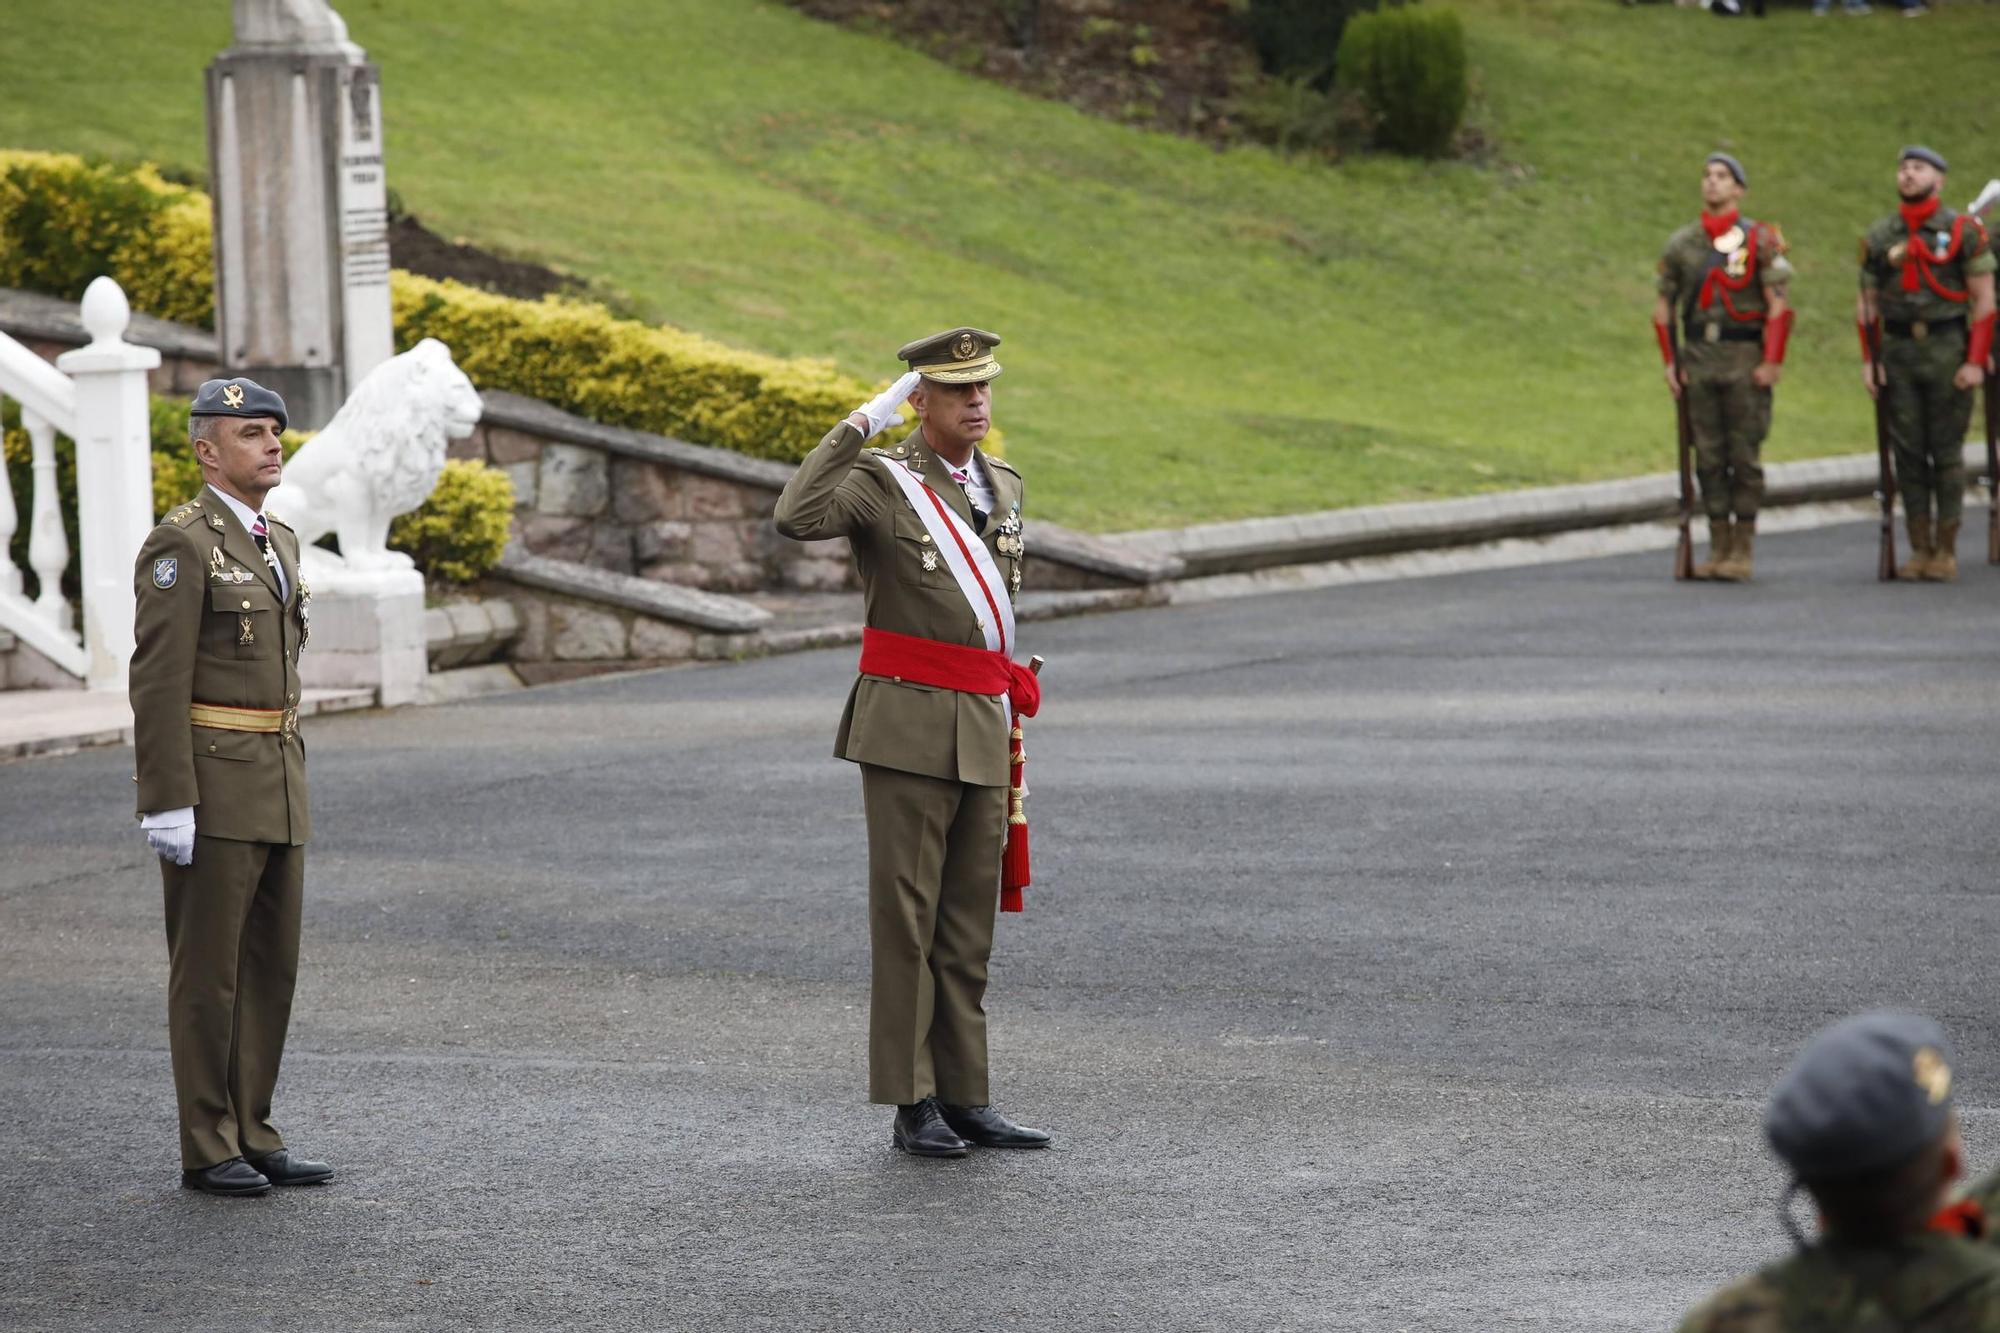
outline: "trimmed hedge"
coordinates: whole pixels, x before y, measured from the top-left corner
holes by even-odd
[[[1348,23],[1356,15],[1374,9],[1378,0],[1243,0],[1242,21],[1265,73],[1291,80],[1302,80],[1323,92],[1333,83],[1338,52]]]
[[[0,150],[0,285],[38,291],[75,300],[95,276],[109,273],[125,291],[133,307],[162,318],[206,328],[213,327],[212,229],[208,196],[169,183],[150,165],[122,168],[90,163],[72,155]]]
[[[831,426],[877,389],[821,360],[778,358],[735,349],[688,331],[615,318],[600,304],[556,297],[529,302],[397,270],[392,275],[392,308],[400,350],[429,335],[440,338],[477,386],[534,396],[593,420],[666,434],[755,456],[794,462],[810,450]],[[125,289],[134,309],[206,328],[213,325],[211,222],[208,195],[166,182],[151,165],[120,169],[61,154],[0,150],[0,283],[76,299],[92,276],[109,272]],[[997,431],[984,446],[997,453],[1003,446]]]
[[[1402,7],[1356,16],[1348,26],[1339,51],[1339,83],[1360,95],[1378,119],[1380,141],[1398,153],[1435,158],[1448,152],[1463,117],[1469,94],[1466,48],[1462,21],[1456,11]]]

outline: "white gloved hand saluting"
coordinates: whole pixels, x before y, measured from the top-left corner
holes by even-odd
[[[178,866],[186,866],[191,863],[195,834],[194,812],[192,807],[184,807],[173,810],[157,812],[143,816],[141,822],[150,848],[160,857]]]
[[[870,438],[893,426],[898,419],[898,410],[921,381],[921,374],[912,370],[901,376],[884,392],[855,410],[848,418]]]

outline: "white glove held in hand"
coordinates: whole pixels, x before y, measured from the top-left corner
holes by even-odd
[[[887,429],[898,420],[898,410],[921,380],[919,372],[911,371],[901,376],[883,393],[857,409],[853,415],[864,418],[866,434],[871,438]]]
[[[145,832],[149,846],[158,856],[179,866],[186,866],[191,863],[195,833],[193,807],[184,807],[175,810],[158,812],[142,816],[142,827]]]

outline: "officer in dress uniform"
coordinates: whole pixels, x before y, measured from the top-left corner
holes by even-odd
[[[1817,1034],[1778,1082],[1765,1115],[1766,1140],[1794,1177],[1780,1204],[1797,1252],[1708,1298],[1680,1324],[1681,1333],[1773,1333],[1807,1329],[1838,1333],[1893,1329],[1995,1333],[2000,1330],[2000,1249],[1995,1249],[1985,1214],[2000,1181],[1988,1179],[1969,1195],[1953,1199],[1953,1187],[1963,1168],[1963,1150],[1951,1098],[1953,1077],[1946,1034],[1933,1020],[1910,1014],[1877,1011],[1845,1020]],[[1808,1192],[1821,1215],[1822,1235],[1808,1242],[1790,1213],[1794,1193]]]
[[[897,354],[910,368],[892,387],[838,424],[806,458],[775,506],[776,528],[794,539],[848,538],[866,597],[862,664],[837,733],[835,755],[860,764],[869,848],[869,912],[872,965],[869,1049],[869,1100],[897,1106],[891,1140],[902,1151],[925,1156],[964,1156],[971,1147],[1040,1148],[1050,1136],[1014,1123],[990,1106],[984,997],[1010,819],[1010,725],[1039,704],[1034,676],[1011,663],[1012,600],[1021,582],[1023,480],[1012,466],[976,447],[990,430],[997,335],[961,327],[907,344]],[[891,448],[863,448],[892,424],[906,399],[920,419],[919,429]]]
[[[218,1195],[248,1195],[330,1179],[331,1167],[290,1155],[272,1121],[272,1104],[292,1003],[299,945],[305,845],[310,831],[303,745],[298,730],[298,656],[308,633],[308,592],[298,578],[298,543],[292,530],[259,510],[281,477],[285,406],[280,396],[246,378],[203,383],[191,408],[190,432],[206,485],[198,496],[172,511],[145,539],[136,567],[136,648],[129,671],[135,726],[137,806],[149,844],[161,856],[170,969],[168,1009],[184,1186]]]
[[[1897,487],[1903,502],[1912,556],[1897,574],[1904,580],[1951,581],[1957,577],[1956,544],[1961,525],[1964,493],[1963,448],[1972,410],[1973,391],[1982,383],[1995,329],[1994,260],[1984,225],[1976,215],[1958,213],[1942,202],[1946,160],[1927,146],[1905,147],[1898,165],[1899,212],[1876,223],[1859,243],[1860,291],[1856,310],[1864,359],[1864,383],[1872,397],[1879,397],[1894,455]]]
[[[1739,207],[1748,179],[1740,161],[1719,151],[1706,159],[1701,187],[1704,210],[1696,221],[1672,233],[1661,259],[1654,322],[1671,392],[1686,399],[1700,489],[1710,533],[1709,559],[1693,569],[1694,578],[1741,582],[1752,578],[1756,522],[1765,485],[1759,452],[1771,422],[1773,389],[1780,376],[1793,315],[1786,300],[1792,270],[1778,226],[1744,217]],[[1682,336],[1677,366],[1672,331],[1678,321]]]

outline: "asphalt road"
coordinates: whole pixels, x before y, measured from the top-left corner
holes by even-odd
[[[1762,1094],[1800,1040],[1831,1017],[1883,1002],[1918,1007],[1948,1023],[1973,1162],[2000,1163],[2000,1026],[1994,1019],[2000,796],[2000,571],[1974,565],[1956,588],[1877,586],[1863,526],[1767,539],[1754,587],[1671,586],[1663,553],[1036,625],[1050,701],[1029,732],[1038,881],[1025,916],[1001,919],[991,998],[997,1101],[1058,1136],[1053,1152],[920,1163],[890,1152],[886,1113],[863,1102],[866,953],[858,777],[828,753],[852,650],[588,682],[475,703],[309,723],[316,816],[300,992],[278,1111],[291,1143],[340,1167],[334,1186],[229,1202],[178,1190],[157,875],[129,818],[128,751],[0,765],[0,1327],[36,1329],[1662,1329],[1712,1284],[1783,1251],[1757,1125]]]

